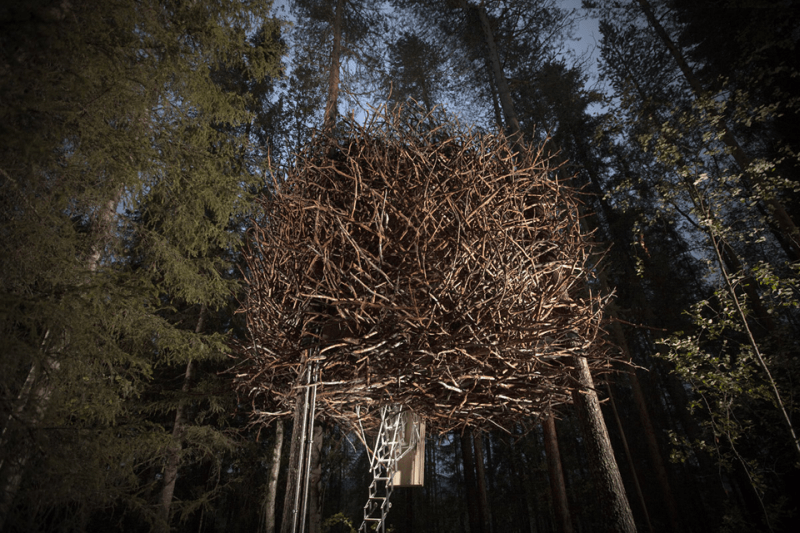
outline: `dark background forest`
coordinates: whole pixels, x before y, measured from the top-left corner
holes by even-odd
[[[505,132],[525,145],[541,147],[562,165],[559,175],[582,192],[586,227],[595,243],[593,290],[613,295],[602,326],[617,355],[612,368],[594,380],[622,483],[619,491],[639,531],[790,531],[799,518],[800,444],[797,435],[800,351],[800,6],[795,0],[584,0],[579,9],[558,0],[297,0],[278,9],[267,0],[8,0],[0,8],[0,530],[9,532],[114,531],[274,532],[289,511],[284,503],[292,419],[254,425],[252,407],[234,387],[235,348],[249,337],[239,306],[247,287],[243,252],[251,225],[263,222],[256,198],[268,196],[315,133],[345,115],[361,121],[381,105],[443,111],[483,133]],[[595,479],[579,416],[567,405],[547,420],[532,419],[512,433],[463,431],[427,437],[424,487],[395,489],[389,531],[483,532],[618,531]],[[348,429],[320,424],[312,480],[310,530],[336,532],[358,529],[369,482],[367,452]],[[577,55],[570,45],[579,19],[596,20],[600,32],[594,55]]]

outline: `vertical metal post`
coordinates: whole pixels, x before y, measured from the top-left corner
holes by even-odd
[[[309,405],[309,398],[310,392],[309,387],[306,387],[304,398],[302,425],[300,436],[302,440],[298,462],[298,478],[296,487],[292,512],[293,512],[292,523],[292,533],[298,533],[298,506],[300,498],[301,481],[303,473],[301,467],[304,462],[305,444],[307,436],[307,417]],[[309,365],[307,369],[308,375],[307,374],[306,385],[310,380],[310,374],[311,370]]]
[[[305,436],[308,443],[308,449],[306,455],[306,464],[303,470],[304,477],[303,488],[303,495],[300,519],[300,533],[305,530],[305,521],[307,514],[307,505],[310,480],[311,458],[314,441],[313,437],[314,433],[315,405],[319,373],[318,366],[315,361],[309,375],[309,387],[311,395],[309,418],[307,424],[307,432]]]

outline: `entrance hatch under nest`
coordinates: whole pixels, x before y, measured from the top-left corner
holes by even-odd
[[[604,298],[590,295],[586,285],[589,244],[581,233],[575,192],[557,180],[547,157],[537,148],[515,156],[506,137],[459,131],[458,125],[445,120],[431,127],[432,118],[398,113],[376,117],[366,125],[345,121],[333,140],[319,136],[302,151],[275,192],[261,199],[262,222],[251,230],[246,259],[247,294],[242,306],[251,340],[239,347],[238,390],[264,419],[291,414],[300,382],[298,378],[311,358],[318,361],[322,377],[317,399],[321,416],[353,425],[357,422],[356,405],[374,413],[379,405],[400,404],[423,417],[434,432],[471,426],[510,428],[570,400],[572,359],[577,353],[588,357],[591,365],[606,364],[606,355],[598,336]]]

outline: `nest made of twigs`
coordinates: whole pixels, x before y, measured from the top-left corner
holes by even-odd
[[[590,295],[586,284],[589,243],[581,231],[576,193],[558,179],[542,149],[528,149],[515,154],[505,136],[461,131],[456,123],[445,120],[432,127],[432,118],[398,112],[377,117],[364,126],[350,120],[340,127],[335,138],[320,136],[304,148],[278,188],[261,199],[262,221],[250,230],[246,261],[247,294],[242,306],[251,339],[239,348],[238,389],[265,419],[291,413],[303,369],[315,360],[322,374],[317,399],[321,415],[353,424],[357,404],[371,410],[385,403],[401,404],[423,416],[434,432],[467,426],[508,428],[570,400],[572,358],[579,354],[602,361],[597,341],[604,298]]]

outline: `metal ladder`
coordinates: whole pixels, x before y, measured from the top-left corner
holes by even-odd
[[[385,521],[391,507],[390,498],[393,491],[393,481],[397,466],[397,461],[401,457],[404,445],[404,432],[400,406],[383,406],[381,410],[381,422],[375,448],[370,467],[373,478],[369,488],[369,498],[364,507],[364,519],[359,529],[359,533],[368,533],[372,531],[380,533],[385,533]]]

